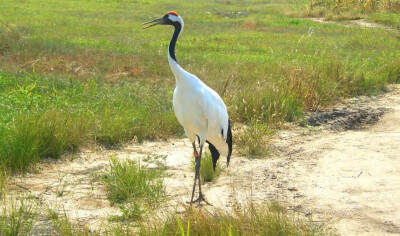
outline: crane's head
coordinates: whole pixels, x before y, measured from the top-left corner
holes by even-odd
[[[179,25],[183,26],[183,21],[181,17],[175,12],[174,11],[170,11],[162,17],[154,20],[143,23],[142,25],[148,25],[146,26],[143,28],[146,29],[156,25],[170,25],[174,26],[177,24],[181,24]],[[147,24],[151,24],[149,25]]]

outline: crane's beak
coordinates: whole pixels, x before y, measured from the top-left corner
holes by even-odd
[[[140,24],[143,26],[146,25],[148,26],[143,27],[143,29],[146,29],[154,26],[159,24],[163,24],[165,21],[164,17],[163,17],[150,21]],[[151,25],[148,25],[149,23]]]

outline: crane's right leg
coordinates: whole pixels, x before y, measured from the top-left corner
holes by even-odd
[[[194,194],[195,192],[196,182],[198,178],[198,173],[199,172],[195,171],[195,176],[194,183],[192,191],[191,201],[188,203],[192,203],[193,201]],[[195,143],[195,140],[192,144],[194,152],[195,159],[196,165],[197,167],[198,158],[199,160],[198,156],[198,154]]]
[[[200,147],[200,155],[195,158],[196,165],[195,166],[195,176],[194,183],[192,191],[191,201],[187,203],[194,203],[198,201],[198,199],[197,199],[193,201],[195,190],[197,179],[199,179],[199,184],[200,182],[200,173],[199,173],[201,162],[201,155],[203,146],[201,144]]]

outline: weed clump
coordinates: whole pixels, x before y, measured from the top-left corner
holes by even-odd
[[[110,168],[109,172],[104,174],[102,178],[103,183],[106,185],[109,200],[113,204],[118,204],[122,212],[122,216],[113,216],[109,219],[113,221],[132,219],[135,220],[140,218],[146,212],[147,208],[152,208],[158,205],[165,197],[165,188],[163,185],[163,174],[160,170],[147,168],[147,167],[136,161],[128,160],[122,162],[113,157],[110,161]]]
[[[159,170],[148,168],[137,161],[129,160],[122,162],[113,157],[110,159],[110,171],[104,175],[102,179],[106,186],[107,187],[109,200],[113,203],[120,203],[129,199],[139,199],[144,198],[150,202],[157,202],[164,196],[163,175]]]
[[[249,157],[258,157],[267,156],[269,153],[268,136],[274,131],[267,124],[259,122],[260,121],[252,120],[249,125],[244,127],[239,133],[238,131],[237,140],[237,144],[239,148],[241,154],[247,155]]]

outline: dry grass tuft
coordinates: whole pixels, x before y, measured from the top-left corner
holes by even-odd
[[[275,203],[270,204],[256,205],[251,204],[240,209],[236,208],[229,212],[222,210],[217,210],[213,212],[209,212],[204,209],[187,207],[183,214],[172,214],[168,216],[167,220],[148,225],[144,221],[140,228],[140,235],[228,235],[320,235],[324,232],[311,223],[298,218],[293,214],[287,211],[281,206]]]

